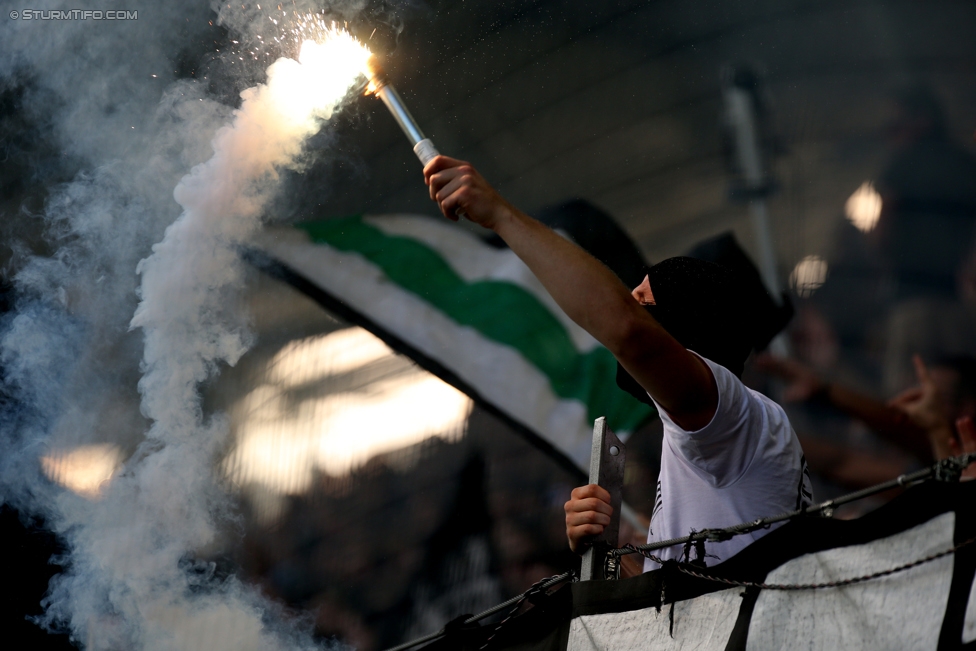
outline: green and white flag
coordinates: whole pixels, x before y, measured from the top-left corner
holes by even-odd
[[[258,246],[286,270],[294,285],[356,316],[355,321],[387,340],[396,339],[394,348],[415,358],[419,364],[552,447],[582,469],[588,469],[593,419],[605,415],[612,430],[625,436],[654,414],[653,409],[616,387],[616,361],[609,352],[565,315],[522,261],[508,249],[494,248],[466,229],[449,222],[416,215],[354,216],[304,224],[296,228],[272,229]]]

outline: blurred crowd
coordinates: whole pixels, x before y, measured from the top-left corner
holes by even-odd
[[[307,493],[291,497],[281,518],[269,525],[249,516],[233,562],[273,599],[310,614],[316,636],[324,641],[338,639],[362,651],[377,651],[435,631],[459,616],[480,612],[512,596],[542,578],[566,571],[580,561],[566,546],[561,507],[578,476],[563,469],[489,413],[475,407],[465,437],[453,443],[433,438],[412,446],[372,458],[369,463],[340,478],[321,474]]]
[[[779,397],[787,405],[812,471],[819,477],[820,498],[883,481],[926,463],[976,449],[976,264],[973,229],[976,222],[976,156],[965,146],[952,140],[943,107],[934,91],[917,85],[895,94],[884,134],[890,152],[871,189],[880,197],[880,211],[865,221],[849,214],[836,236],[828,274],[822,286],[798,301],[796,318],[789,331],[791,357],[764,355],[757,358],[756,369],[780,380]]]

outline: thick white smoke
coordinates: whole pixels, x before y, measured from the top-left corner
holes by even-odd
[[[43,516],[69,543],[67,570],[53,581],[45,623],[67,626],[77,642],[94,649],[261,649],[313,647],[310,638],[277,624],[256,592],[233,578],[214,579],[212,568],[191,561],[216,543],[220,526],[233,514],[212,470],[227,428],[221,418],[204,415],[199,387],[225,364],[234,364],[249,346],[247,318],[235,300],[244,280],[238,249],[253,235],[276,188],[277,172],[296,161],[306,137],[315,132],[344,98],[364,60],[352,39],[332,38],[303,50],[301,63],[285,58],[268,67],[266,83],[246,90],[236,112],[208,98],[205,82],[163,82],[179,39],[187,21],[207,21],[207,14],[192,6],[140,9],[140,22],[114,26],[93,43],[90,23],[36,24],[29,28],[57,30],[56,34],[26,33],[23,22],[0,26],[0,58],[19,67],[0,68],[0,80],[27,71],[46,92],[64,102],[53,118],[58,145],[82,161],[76,179],[52,192],[42,218],[56,254],[18,260],[16,312],[6,317],[0,331],[0,361],[7,400],[0,424],[0,499]],[[83,446],[101,451],[101,445],[130,457],[95,500],[59,488],[43,476],[40,458],[47,458],[49,476],[70,461],[66,451]],[[220,18],[252,39],[268,15],[220,4]]]

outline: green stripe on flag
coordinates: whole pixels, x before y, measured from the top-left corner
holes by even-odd
[[[579,400],[586,405],[589,420],[605,415],[611,427],[623,431],[631,431],[656,412],[618,388],[615,383],[616,361],[609,351],[601,347],[584,354],[578,352],[562,324],[530,293],[517,285],[502,281],[486,280],[469,283],[457,275],[436,251],[419,241],[405,237],[389,235],[355,217],[300,224],[314,242],[327,244],[339,250],[358,253],[379,267],[388,278],[404,289],[424,299],[461,325],[474,328],[487,338],[516,349],[548,378],[555,394],[562,398]]]

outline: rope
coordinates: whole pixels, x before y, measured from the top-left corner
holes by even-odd
[[[473,615],[462,621],[461,626],[469,625],[486,618],[503,610],[510,606],[514,606],[506,616],[499,623],[479,651],[483,650],[507,621],[511,619],[525,600],[558,584],[574,578],[575,574],[572,570],[567,572],[540,580],[524,592],[476,615]],[[443,637],[448,631],[442,628],[441,630],[385,650],[388,651],[403,651],[424,643]]]
[[[952,554],[965,547],[976,542],[975,536],[949,549],[888,569],[869,574],[836,581],[813,584],[771,584],[755,582],[733,580],[706,574],[692,569],[689,565],[678,563],[674,561],[665,561],[652,554],[643,552],[632,546],[634,550],[649,559],[662,565],[668,563],[684,574],[698,578],[737,587],[754,588],[769,590],[796,591],[835,588],[849,586],[892,575],[927,563]]]
[[[976,452],[945,459],[927,468],[901,475],[895,479],[830,500],[814,505],[809,505],[800,509],[724,528],[712,529],[704,529],[686,536],[637,546],[630,545],[609,551],[608,554],[616,556],[634,553],[643,554],[647,552],[678,545],[684,545],[701,541],[712,542],[722,542],[738,535],[769,527],[773,524],[805,515],[815,515],[831,518],[836,507],[894,488],[909,486],[932,479],[947,482],[958,481],[963,469],[976,460]]]
[[[479,647],[479,651],[484,651],[502,628],[518,611],[524,602],[532,596],[542,592],[548,587],[548,583],[554,576],[541,580],[532,585],[530,588],[517,597],[517,601],[504,618],[499,621],[492,632],[483,645]]]

